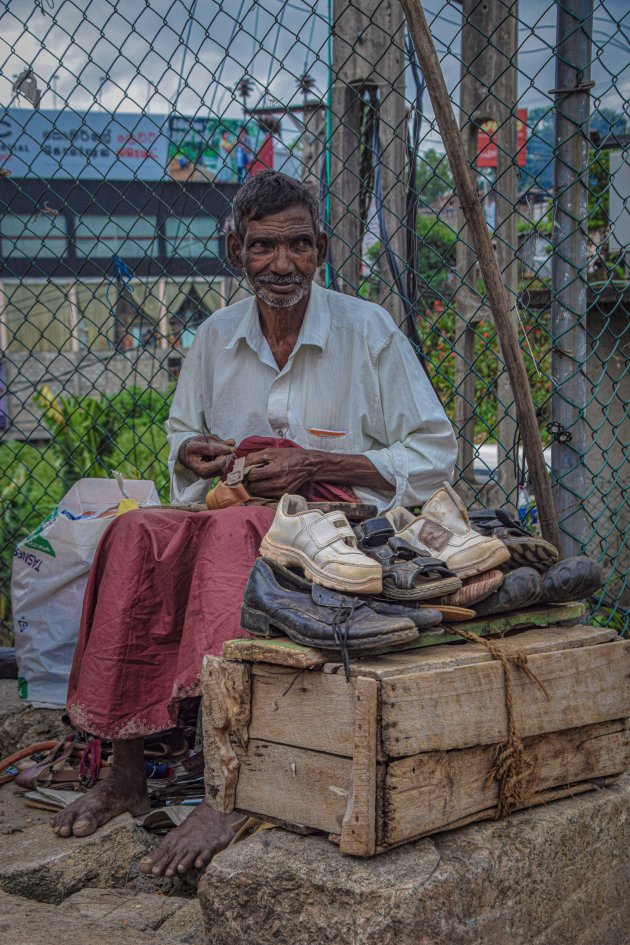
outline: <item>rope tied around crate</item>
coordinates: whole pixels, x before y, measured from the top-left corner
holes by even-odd
[[[537,686],[544,695],[549,698],[548,690],[528,665],[528,657],[521,649],[509,654],[495,641],[484,638],[455,626],[450,626],[451,632],[469,641],[483,645],[494,658],[502,663],[504,672],[504,686],[507,721],[507,739],[496,748],[493,764],[485,784],[495,780],[499,783],[499,796],[494,819],[499,819],[526,805],[532,796],[531,781],[535,766],[533,761],[526,756],[523,742],[518,733],[514,713],[514,702],[512,664],[518,666],[525,674],[531,683]]]

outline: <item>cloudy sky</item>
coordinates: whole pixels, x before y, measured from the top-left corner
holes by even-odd
[[[43,93],[41,108],[69,106],[78,111],[101,107],[111,111],[135,112],[144,109],[157,116],[177,109],[180,113],[237,117],[243,112],[234,90],[245,75],[254,81],[249,106],[301,101],[296,79],[306,72],[314,78],[317,91],[324,96],[329,82],[329,0],[228,0],[90,0],[8,0],[0,9],[0,105],[25,105],[11,93],[12,77],[30,65]],[[628,0],[595,0],[593,76],[595,104],[621,109],[630,97],[630,11]],[[519,35],[519,106],[530,108],[551,103],[548,91],[554,84],[554,68],[551,60],[555,34],[556,4],[543,0],[521,0]],[[450,90],[456,89],[459,73],[461,7],[453,1],[427,0],[425,6]],[[438,142],[429,101],[425,101],[424,146]]]

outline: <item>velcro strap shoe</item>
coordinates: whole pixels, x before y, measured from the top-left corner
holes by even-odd
[[[385,513],[396,532],[396,536],[408,542],[420,551],[428,552],[435,557],[444,560],[448,568],[460,578],[470,577],[500,566],[509,560],[510,552],[498,537],[481,535],[471,527],[466,507],[455,491],[447,482],[426,501],[420,516],[415,516],[404,508],[400,507]]]
[[[271,526],[261,543],[259,552],[262,557],[288,567],[299,567],[308,579],[331,589],[360,594],[380,594],[382,590],[382,566],[359,550],[356,536],[345,515],[339,511],[324,513],[315,509],[308,509],[306,501],[300,496],[285,494],[281,499]]]

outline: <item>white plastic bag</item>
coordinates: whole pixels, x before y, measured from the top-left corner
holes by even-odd
[[[159,505],[160,501],[153,482],[142,480],[122,480],[87,478],[75,483],[51,515],[30,535],[18,544],[14,553],[12,576],[12,602],[20,697],[39,708],[65,706],[69,674],[79,629],[83,599],[89,572],[100,538],[117,514],[130,507]]]

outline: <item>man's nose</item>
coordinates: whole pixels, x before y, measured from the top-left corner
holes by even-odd
[[[282,244],[277,246],[272,265],[273,271],[280,275],[281,273],[283,275],[291,273],[295,270],[295,266],[293,262],[287,246]]]

